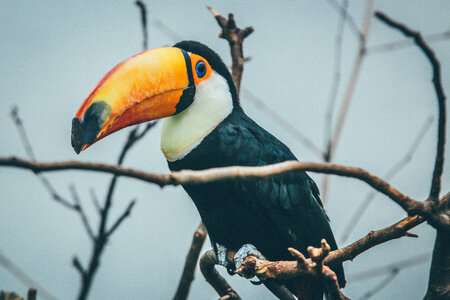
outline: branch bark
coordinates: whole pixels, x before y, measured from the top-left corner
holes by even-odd
[[[222,31],[219,35],[219,37],[227,40],[229,44],[231,53],[232,61],[232,76],[235,83],[238,94],[239,94],[241,81],[242,76],[244,67],[243,40],[247,37],[254,31],[253,27],[247,27],[243,29],[237,27],[234,17],[232,13],[229,14],[227,19],[222,16],[215,10],[209,6],[206,6],[210,13],[214,16]]]
[[[228,299],[241,300],[240,296],[232,288],[228,283],[217,271],[215,267],[217,260],[214,250],[209,250],[204,254],[203,254],[200,260],[200,269],[207,282],[211,285],[220,296],[220,299]]]
[[[194,275],[198,259],[203,245],[207,235],[206,229],[202,223],[200,223],[195,232],[193,238],[189,251],[187,255],[182,275],[175,295],[173,299],[176,300],[182,300],[187,299],[191,285],[194,279]]]
[[[428,212],[427,207],[423,202],[416,201],[402,193],[380,178],[360,168],[351,167],[327,163],[319,163],[292,161],[287,161],[271,165],[258,167],[236,166],[220,168],[213,168],[199,171],[185,170],[160,175],[123,167],[99,163],[84,163],[76,161],[70,161],[50,163],[41,163],[14,157],[0,157],[0,166],[10,166],[28,169],[34,172],[45,172],[67,170],[88,170],[109,173],[119,176],[129,177],[156,184],[162,187],[167,185],[196,184],[225,180],[231,178],[259,178],[279,175],[287,172],[300,171],[300,170],[320,173],[331,174],[348,177],[355,178],[365,182],[375,189],[388,196],[408,212],[419,212],[423,213]]]
[[[415,31],[409,28],[405,25],[394,20],[381,12],[376,12],[375,16],[380,20],[389,26],[398,30],[408,37],[412,38],[417,46],[419,47],[431,64],[433,72],[433,83],[438,102],[438,110],[439,116],[437,150],[429,198],[433,202],[438,206],[438,200],[441,187],[441,177],[443,172],[443,168],[445,147],[446,115],[446,98],[444,90],[442,86],[441,71],[440,63],[437,58],[434,52],[427,44],[418,31]]]

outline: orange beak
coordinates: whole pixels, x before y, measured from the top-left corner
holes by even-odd
[[[72,146],[77,153],[87,148],[94,143],[112,133],[125,127],[144,122],[171,116],[185,109],[192,101],[195,90],[195,86],[191,71],[191,65],[188,54],[181,49],[168,47],[149,50],[136,55],[120,63],[104,76],[84,101],[72,121]]]

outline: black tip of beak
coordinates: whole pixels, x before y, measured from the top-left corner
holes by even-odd
[[[76,153],[79,154],[84,145],[82,141],[82,128],[80,119],[76,118],[73,118],[72,122],[71,141],[72,146]]]
[[[72,125],[71,140],[72,146],[76,153],[79,154],[85,145],[93,143],[96,139],[100,131],[102,126],[111,113],[111,108],[108,104],[103,101],[99,101],[94,103],[88,108],[83,117],[83,121],[76,117],[72,120]]]

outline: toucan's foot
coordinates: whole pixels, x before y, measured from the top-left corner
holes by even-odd
[[[256,248],[256,247],[251,244],[244,244],[238,251],[234,256],[234,261],[236,270],[238,270],[242,265],[246,257],[250,255],[256,257],[260,259],[265,259],[265,258]]]

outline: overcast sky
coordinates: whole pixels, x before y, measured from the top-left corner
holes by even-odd
[[[126,137],[127,130],[110,136],[77,156],[69,145],[71,120],[82,101],[99,79],[117,63],[142,50],[142,39],[139,12],[133,1],[3,1],[0,6],[0,99],[2,106],[0,121],[1,156],[11,155],[26,156],[17,131],[9,115],[12,107],[17,106],[39,161],[75,160],[114,163]],[[245,68],[242,86],[251,91],[318,145],[323,146],[324,118],[333,76],[334,46],[338,13],[325,1],[195,1],[167,1],[146,1],[148,7],[150,48],[172,45],[178,39],[199,40],[216,50],[226,62],[230,62],[228,44],[217,37],[220,29],[203,5],[209,4],[223,14],[233,12],[240,27],[253,25],[256,31],[245,41],[245,55],[252,58]],[[132,198],[139,200],[132,214],[113,236],[106,249],[91,292],[91,299],[167,299],[173,296],[193,233],[200,220],[197,211],[186,193],[180,187],[159,187],[129,179],[120,179],[111,215],[118,216]],[[366,55],[335,159],[336,163],[362,167],[381,177],[403,157],[427,118],[437,114],[436,98],[432,87],[430,66],[416,46],[398,50]],[[71,265],[71,258],[77,254],[85,266],[92,247],[77,215],[53,201],[32,172],[0,167],[0,251],[59,299],[75,299],[79,285],[79,275]],[[369,231],[385,227],[406,216],[404,211],[384,196],[377,196],[346,242],[340,239],[349,218],[370,190],[367,185],[355,180],[332,177],[328,211],[338,243],[342,246],[363,236]],[[371,250],[344,265],[349,280],[345,293],[355,300],[381,282],[383,276],[361,281],[354,277],[359,272],[421,254],[431,255],[435,234],[426,224],[411,230],[419,235],[419,239],[403,238]],[[450,30],[450,1],[408,1],[375,1],[376,8],[426,35]],[[424,199],[428,195],[436,146],[436,120],[411,161],[391,182],[399,190],[416,199]],[[99,197],[103,199],[110,176],[86,172],[61,172],[47,175],[62,196],[71,197],[67,186],[74,182],[94,223],[96,215],[89,198],[89,189],[94,187]],[[374,299],[420,299],[426,291],[429,260],[422,264],[403,270]],[[157,173],[168,173],[167,164],[159,148],[160,124],[129,153],[124,165]],[[320,161],[319,157],[242,95],[242,105],[249,115],[289,146],[299,159],[306,161]],[[340,105],[357,51],[357,40],[346,26],[342,55],[342,79],[337,100]],[[367,47],[404,39],[399,33],[372,19]],[[246,279],[226,276],[244,299],[271,299],[265,288],[253,286]],[[431,44],[442,64],[443,83],[448,95],[450,84],[450,44],[448,40]],[[27,288],[0,265],[0,289],[15,291],[25,296]],[[216,294],[197,272],[190,299],[218,299]],[[364,15],[364,1],[350,1],[350,11],[360,28]],[[449,164],[446,160],[442,192],[448,192],[450,187]],[[179,37],[167,34],[156,25],[158,20],[171,28]],[[320,186],[321,175],[311,174]]]

